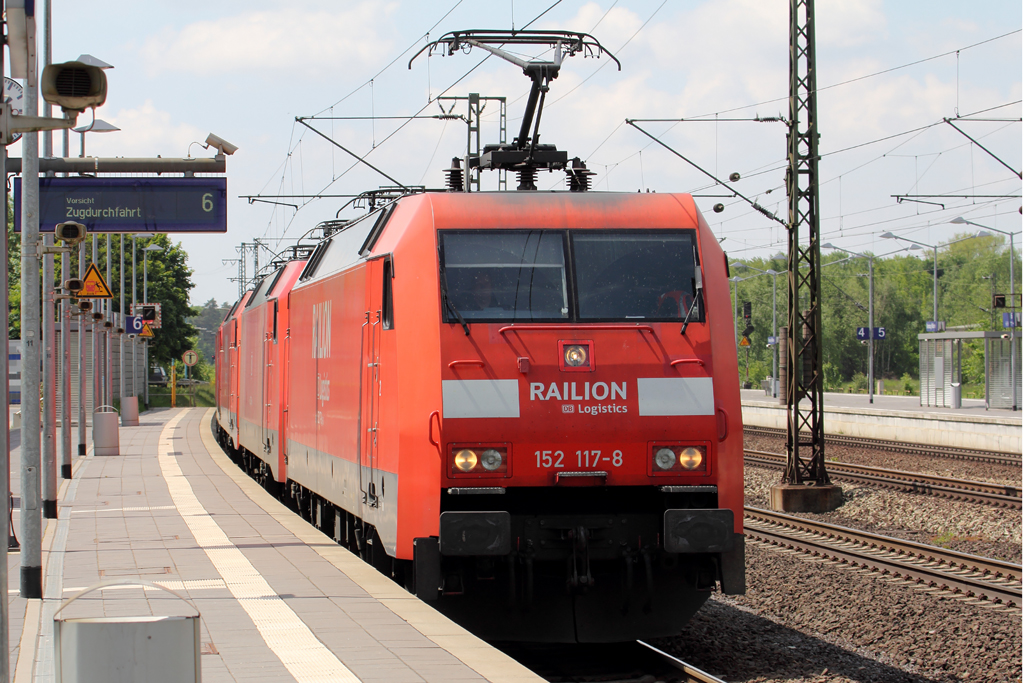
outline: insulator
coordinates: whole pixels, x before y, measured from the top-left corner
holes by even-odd
[[[537,190],[536,179],[537,172],[535,168],[531,167],[527,167],[516,171],[520,182],[516,189],[520,191],[529,190]]]
[[[585,164],[578,157],[571,160],[571,167],[566,169],[568,187],[571,192],[584,192],[589,191],[591,182],[591,176],[596,175],[587,169]]]
[[[461,160],[457,157],[452,159],[452,166],[448,169],[446,169],[448,190],[452,192],[460,192],[464,190],[463,175],[463,171],[461,167]]]

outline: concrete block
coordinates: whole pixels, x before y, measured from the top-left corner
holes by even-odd
[[[770,490],[770,505],[773,510],[779,512],[805,512],[820,513],[834,510],[841,506],[843,502],[842,488],[833,484],[822,486],[778,484],[772,486]]]

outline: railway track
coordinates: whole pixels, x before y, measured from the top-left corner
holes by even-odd
[[[1021,606],[1021,565],[960,553],[942,548],[879,535],[751,507],[746,507],[744,521],[745,533],[750,538],[784,548],[799,551],[843,563],[855,568],[869,570],[931,590],[950,592],[958,596],[1019,610]]]
[[[878,450],[922,455],[1018,467],[1022,466],[1022,456],[1018,454],[931,445],[912,444],[896,441],[873,439],[843,435],[826,435],[826,443],[853,446]],[[786,429],[744,426],[744,433],[752,435],[785,438],[787,434]]]
[[[663,660],[666,664],[682,673],[680,680],[686,683],[724,683],[724,681],[693,666],[643,641],[636,641],[641,646],[648,649]]]
[[[839,462],[830,461],[826,465],[829,475],[836,479],[878,486],[891,489],[940,497],[955,500],[961,500],[1007,508],[1022,509],[1022,488],[1016,486],[966,480]],[[784,469],[786,464],[786,455],[762,451],[744,450],[745,463]]]

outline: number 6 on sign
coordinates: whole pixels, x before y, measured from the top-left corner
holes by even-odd
[[[127,333],[132,334],[140,334],[143,329],[143,321],[141,316],[125,316],[125,324],[124,326]]]

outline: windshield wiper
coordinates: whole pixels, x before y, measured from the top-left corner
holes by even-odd
[[[453,314],[461,325],[464,331],[466,336],[470,336],[470,330],[468,325],[460,313],[450,300],[448,294],[448,290],[446,273],[446,269],[442,266],[440,269],[440,278],[442,301],[445,308]]]
[[[695,265],[695,295],[683,321],[680,334],[685,335],[691,317],[698,308],[698,301],[702,299],[703,295],[702,278],[700,267]]]

